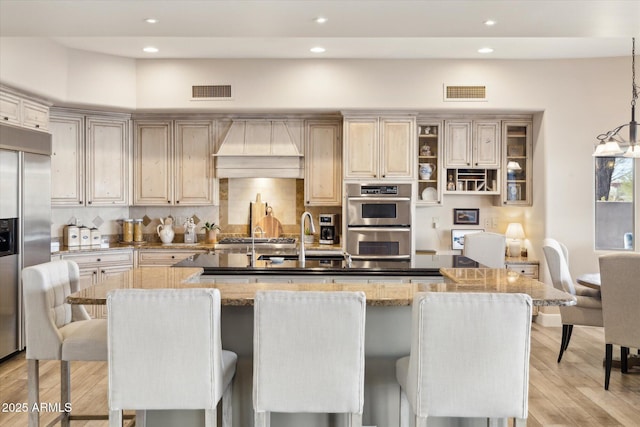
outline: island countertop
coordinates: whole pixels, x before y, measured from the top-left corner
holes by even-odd
[[[113,276],[99,284],[86,288],[67,297],[67,302],[73,304],[86,304],[105,305],[108,292],[115,289],[198,288],[216,288],[220,290],[222,306],[252,306],[256,291],[261,290],[326,291],[361,291],[365,293],[368,306],[411,306],[415,292],[480,292],[525,293],[532,297],[534,305],[575,305],[575,299],[569,294],[557,290],[540,282],[503,269],[443,269],[443,273],[447,279],[445,283],[336,283],[226,283],[217,281],[213,283],[199,280],[203,268],[143,267],[130,270]],[[469,270],[466,274],[456,270]]]

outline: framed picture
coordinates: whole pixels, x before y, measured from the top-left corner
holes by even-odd
[[[476,233],[483,232],[485,229],[451,229],[451,239],[452,249],[462,250],[464,247],[464,240],[466,235]]]
[[[454,209],[454,224],[458,225],[462,224],[467,225],[479,225],[479,209]]]

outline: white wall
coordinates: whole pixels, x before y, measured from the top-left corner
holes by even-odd
[[[533,248],[532,255],[542,258],[540,244],[546,235],[566,242],[572,254],[571,272],[575,275],[597,270],[597,254],[593,250],[593,161],[591,155],[596,135],[628,121],[630,113],[630,58],[614,58],[571,60],[319,60],[130,60],[63,49],[48,42],[20,39],[2,39],[0,47],[0,82],[37,93],[58,101],[110,106],[116,108],[146,110],[187,110],[224,112],[243,111],[338,111],[348,109],[396,109],[441,112],[535,112],[534,182],[534,207],[518,210],[488,207],[490,216],[499,211],[504,227],[509,215],[527,218],[525,226]],[[442,84],[487,84],[489,101],[484,103],[447,103],[442,101]],[[190,101],[191,84],[233,84],[233,101]],[[441,218],[450,217],[451,207],[460,202],[446,197],[446,208],[433,208]],[[429,223],[416,226],[430,226],[430,214],[420,214],[426,208],[420,208],[419,217],[429,218]]]

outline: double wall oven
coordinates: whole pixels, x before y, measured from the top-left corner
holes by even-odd
[[[352,183],[346,185],[346,251],[355,259],[382,260],[411,260],[411,184],[368,184]]]

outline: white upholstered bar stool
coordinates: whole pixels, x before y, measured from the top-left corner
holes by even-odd
[[[79,290],[79,269],[74,261],[54,261],[25,268],[22,272],[26,337],[26,352],[28,379],[29,427],[39,426],[39,411],[31,411],[35,404],[39,404],[39,360],[59,360],[61,368],[61,406],[66,409],[71,403],[70,361],[107,361],[107,324],[105,319],[91,319],[82,305],[69,305],[64,301],[68,295]],[[70,411],[65,410],[58,418],[63,426],[69,426],[70,420],[95,419],[99,416],[71,415]],[[107,419],[106,413],[102,418]]]
[[[568,348],[574,325],[603,327],[602,303],[600,290],[589,288],[573,281],[569,268],[569,254],[566,246],[555,239],[547,238],[543,240],[543,250],[550,275],[554,288],[572,294],[578,302],[573,306],[559,306],[563,326],[561,342],[557,363],[561,361],[563,354]]]
[[[109,427],[120,427],[122,423],[122,409],[135,409],[139,415],[143,415],[145,410],[167,410],[172,409],[205,410],[205,422],[208,427],[216,425],[218,403],[222,398],[222,426],[228,427],[232,426],[231,409],[232,379],[235,373],[237,354],[222,349],[220,331],[220,295],[218,289],[164,289],[136,290],[117,290],[110,292],[107,298],[108,313],[109,367]],[[136,425],[145,424],[137,419]]]
[[[602,307],[604,324],[605,346],[605,381],[604,388],[608,391],[612,364],[613,345],[619,345],[621,349],[621,373],[627,373],[629,348],[640,348],[640,310],[638,306],[640,299],[640,253],[613,253],[599,257],[601,281]]]
[[[400,427],[408,427],[412,412],[418,427],[427,425],[427,417],[474,417],[488,418],[491,424],[502,418],[515,418],[517,425],[525,426],[528,413],[528,387],[532,302],[530,296],[523,294],[462,293],[416,293],[412,308],[412,338],[410,356],[398,360],[396,364],[396,376],[401,388]]]
[[[490,268],[505,268],[506,239],[504,235],[490,232],[477,233],[467,234],[464,239],[464,256],[465,256]]]
[[[361,427],[362,421],[364,390],[364,343],[366,300],[363,292],[314,292],[258,291],[255,298],[254,315],[253,403],[256,427],[270,426],[270,412],[295,413],[348,413],[348,427]]]

